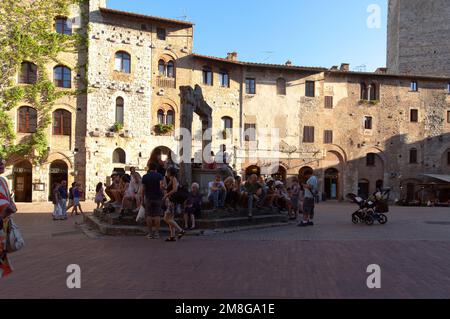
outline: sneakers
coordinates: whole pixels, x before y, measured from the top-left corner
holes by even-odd
[[[308,224],[308,226],[314,226],[314,222],[310,221]]]

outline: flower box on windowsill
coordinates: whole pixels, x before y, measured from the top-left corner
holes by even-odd
[[[380,103],[380,101],[378,100],[360,100],[359,103],[361,105],[365,104],[366,105],[376,105]]]
[[[170,124],[169,125],[161,124],[157,124],[154,129],[156,135],[163,136],[167,136],[172,135],[172,134],[174,130],[174,126]]]

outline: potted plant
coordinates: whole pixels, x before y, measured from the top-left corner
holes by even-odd
[[[116,122],[113,126],[113,131],[116,133],[118,133],[122,131],[124,127],[125,126],[121,123]]]
[[[165,135],[171,133],[173,131],[174,127],[172,124],[158,124],[155,126],[155,130],[157,134]]]

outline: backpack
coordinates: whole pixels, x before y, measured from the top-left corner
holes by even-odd
[[[19,229],[15,223],[14,223],[12,218],[10,218],[8,222],[7,229],[6,245],[6,249],[8,253],[12,253],[16,252],[20,250],[25,246],[25,242],[21,233]]]

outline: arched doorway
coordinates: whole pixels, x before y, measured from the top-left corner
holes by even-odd
[[[52,162],[50,166],[49,177],[50,182],[49,185],[49,200],[51,201],[53,196],[52,195],[53,188],[54,184],[59,183],[63,181],[68,181],[68,166],[64,161],[58,160],[53,162]]]
[[[324,189],[325,195],[327,200],[335,200],[339,199],[339,171],[334,168],[330,168],[325,171],[324,185]]]
[[[255,174],[255,175],[259,176],[261,175],[261,171],[260,167],[259,167],[255,165],[251,165],[253,166],[249,166],[245,171],[246,178],[250,177],[250,176]]]
[[[370,181],[366,179],[360,179],[358,182],[358,195],[359,197],[367,199],[369,197],[370,187]]]
[[[17,202],[32,202],[32,166],[30,162],[27,161],[23,161],[13,166],[13,185],[15,200]]]

